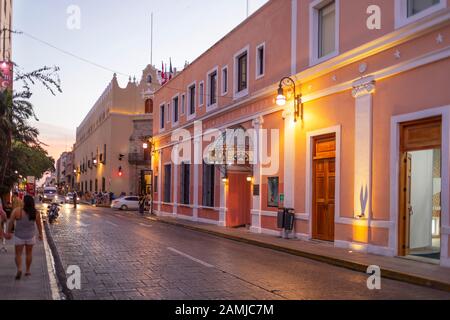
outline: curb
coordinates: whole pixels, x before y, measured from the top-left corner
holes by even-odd
[[[48,244],[51,250],[53,257],[57,279],[62,289],[62,292],[67,300],[75,300],[71,291],[67,286],[67,279],[65,271],[60,257],[50,229],[47,221],[43,222],[46,234]]]
[[[313,253],[289,248],[264,242],[233,235],[226,234],[219,232],[185,224],[173,221],[169,221],[155,217],[150,217],[146,219],[199,232],[234,241],[248,244],[285,253],[320,262],[335,266],[344,268],[367,274],[368,264],[365,264]],[[426,287],[443,291],[450,292],[450,283],[447,283],[419,276],[401,272],[387,268],[382,267],[381,270],[382,277],[387,279],[399,281],[420,286]]]

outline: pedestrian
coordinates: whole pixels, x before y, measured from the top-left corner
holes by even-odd
[[[17,191],[13,192],[12,205],[12,210],[14,210],[18,208],[22,208],[23,206],[23,201],[20,199],[19,194],[20,193],[16,192]]]
[[[31,276],[31,272],[30,270],[32,262],[33,247],[36,242],[36,225],[39,233],[39,240],[42,241],[43,237],[43,233],[40,212],[36,210],[33,197],[28,195],[24,197],[24,202],[23,207],[17,208],[12,212],[8,225],[8,231],[5,236],[6,239],[12,239],[12,234],[11,236],[13,225],[15,224],[14,240],[15,244],[15,258],[17,269],[16,280],[20,280],[22,276],[22,256],[24,248],[26,252],[26,272],[25,276]]]
[[[77,209],[77,198],[78,196],[76,192],[73,192],[73,197],[74,209]]]
[[[139,198],[139,211],[141,215],[144,215],[145,205],[145,198],[143,194],[141,194]]]
[[[3,208],[2,201],[0,198],[0,241],[4,240],[3,239],[4,227],[4,225],[7,221],[7,215]]]

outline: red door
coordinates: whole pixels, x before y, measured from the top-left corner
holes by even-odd
[[[251,196],[251,183],[247,181],[248,173],[235,172],[237,173],[231,172],[228,175],[228,195],[227,206],[228,210],[227,215],[227,227],[238,227],[247,225],[251,224],[251,214],[250,212],[251,208],[250,204]]]

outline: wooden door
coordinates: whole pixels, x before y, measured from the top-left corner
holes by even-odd
[[[335,150],[336,150],[335,135],[315,139],[315,149],[313,167],[313,227],[313,238],[326,241],[334,241],[335,231],[335,185],[336,167]]]
[[[251,183],[247,181],[248,173],[240,172],[228,172],[228,201],[227,209],[228,207],[227,216],[227,227],[239,227],[249,225],[251,224],[251,206],[250,202],[251,198]]]

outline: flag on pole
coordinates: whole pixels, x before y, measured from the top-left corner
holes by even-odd
[[[170,60],[170,69],[169,73],[170,71],[169,80],[172,79],[173,75],[173,71],[171,57]]]

